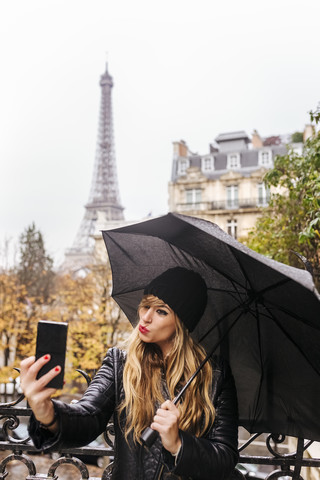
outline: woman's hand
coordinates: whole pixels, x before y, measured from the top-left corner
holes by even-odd
[[[151,428],[159,432],[164,448],[174,455],[178,452],[181,445],[181,442],[179,434],[179,424],[178,422],[180,413],[177,407],[169,400],[166,400],[156,412],[156,414],[151,425]]]
[[[54,419],[54,409],[51,397],[56,391],[56,389],[46,387],[47,384],[56,376],[60,373],[61,367],[57,366],[38,379],[36,379],[39,370],[51,359],[49,354],[39,358],[36,362],[34,356],[28,358],[23,360],[20,365],[20,369],[21,387],[28,402],[37,420],[44,424],[50,424]],[[54,424],[50,430],[55,430],[55,425]]]

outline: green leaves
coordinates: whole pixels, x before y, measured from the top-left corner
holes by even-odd
[[[247,243],[249,247],[274,259],[297,267],[304,268],[298,258],[290,253],[291,250],[298,252],[307,258],[313,266],[315,281],[319,289],[320,283],[320,178],[320,133],[315,133],[313,137],[309,138],[304,145],[302,154],[297,153],[293,149],[289,149],[287,155],[277,157],[274,163],[274,168],[266,173],[264,180],[272,193],[270,206],[262,212],[254,230],[249,235]],[[320,112],[319,107],[311,116],[316,123],[320,122]]]
[[[315,111],[310,111],[309,113],[311,121],[312,123],[314,120],[317,125],[320,121],[320,103]]]

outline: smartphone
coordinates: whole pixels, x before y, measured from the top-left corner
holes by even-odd
[[[61,389],[63,386],[66,348],[67,338],[67,332],[68,324],[63,322],[39,321],[38,324],[36,350],[36,360],[41,357],[47,354],[50,354],[51,358],[49,362],[41,368],[37,376],[37,379],[45,374],[54,367],[58,365],[61,367],[61,372],[47,384],[47,387]]]

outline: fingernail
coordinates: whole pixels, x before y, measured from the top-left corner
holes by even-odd
[[[46,360],[50,359],[49,358],[49,355],[45,355],[44,358]]]
[[[55,368],[56,373],[57,372],[60,371],[60,367],[58,366],[56,367]]]

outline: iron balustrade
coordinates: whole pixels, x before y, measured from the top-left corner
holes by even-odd
[[[22,393],[16,400],[5,403],[0,403],[0,419],[2,423],[0,430],[1,437],[0,442],[0,452],[5,452],[0,458],[0,480],[4,480],[8,475],[7,465],[14,461],[22,463],[28,469],[28,474],[22,480],[60,480],[56,470],[63,464],[71,464],[77,469],[81,476],[81,480],[107,480],[111,478],[112,462],[103,469],[100,477],[90,477],[88,467],[78,456],[89,455],[100,457],[114,457],[113,430],[113,425],[109,423],[104,434],[105,443],[104,447],[89,447],[63,449],[58,452],[58,458],[53,461],[47,472],[38,473],[35,464],[30,455],[38,452],[27,435],[23,438],[17,433],[21,424],[21,419],[28,420],[31,414],[31,409],[22,405],[24,398]],[[301,472],[301,467],[306,467],[309,474],[311,466],[320,469],[320,458],[308,458],[306,452],[313,442],[302,439],[297,439],[297,446],[292,453],[279,453],[279,445],[283,445],[286,440],[285,436],[277,434],[254,434],[239,447],[239,464],[263,465],[274,469],[265,476],[266,480],[274,480],[279,478],[286,480],[290,477],[294,480],[303,479]],[[265,456],[246,454],[246,452],[261,436],[265,437],[265,446],[269,454]],[[244,480],[250,478],[250,473],[247,477],[237,468],[232,477],[237,480]]]
[[[254,198],[240,198],[220,200],[208,202],[203,202],[181,203],[177,204],[177,212],[191,211],[196,210],[196,211],[215,210],[230,210],[237,209],[256,208],[267,207],[270,199],[264,198],[252,197]]]
[[[250,197],[252,198],[240,198],[228,199],[220,201],[213,201],[211,209],[216,210],[240,209],[247,208],[257,208],[264,207],[268,206],[268,199],[266,198]]]

